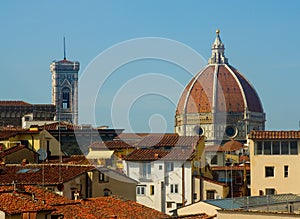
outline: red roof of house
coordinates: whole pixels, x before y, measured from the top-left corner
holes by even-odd
[[[62,159],[62,163],[67,164],[78,164],[82,165],[86,164],[87,165],[91,163],[86,159],[87,158],[83,155],[72,155],[70,156],[63,156]],[[60,163],[60,159],[59,156],[52,156],[44,163]]]
[[[20,134],[24,134],[28,132],[30,130],[23,129],[19,129],[21,130],[1,130],[0,133],[0,139],[7,139],[11,137],[13,137]]]
[[[17,214],[19,214],[27,212],[50,211],[54,210],[50,205],[35,201],[31,199],[26,199],[22,194],[14,192],[8,193],[4,192],[6,193],[0,193],[0,210],[6,212],[4,213],[12,215]]]
[[[31,186],[26,186],[18,188],[14,191],[12,186],[0,186],[0,209],[10,214],[31,211],[52,211],[51,215],[62,215],[64,219],[83,218],[89,219],[108,218],[112,218],[125,219],[129,218],[142,219],[149,219],[170,218],[170,216],[150,208],[129,200],[125,200],[115,196],[94,198],[74,201],[75,200],[70,200],[65,197],[59,195],[46,190],[41,187]],[[33,196],[36,201],[31,200]],[[45,204],[42,204],[44,200]]]
[[[170,150],[166,150],[156,149],[147,148],[137,149],[135,150],[124,158],[124,160],[131,161],[146,161],[165,160],[189,160],[193,159],[195,155],[194,151],[191,147],[186,149],[178,148],[174,148]]]
[[[143,138],[147,136],[148,135],[150,134],[148,133],[122,133],[118,135],[115,139],[119,139],[123,140],[127,142],[129,140],[138,140]]]
[[[7,100],[3,101],[0,101],[0,106],[30,106],[33,105],[26,102],[18,100]]]
[[[245,146],[241,143],[237,141],[231,140],[233,141],[228,141],[228,142],[221,146],[220,145],[216,145],[206,146],[205,149],[206,152],[227,152],[236,151],[245,148]]]
[[[5,185],[10,184],[14,181],[18,181],[18,184],[37,185],[43,185],[41,184],[50,185],[55,185],[66,182],[71,180],[77,176],[82,174],[88,171],[95,169],[95,167],[90,165],[73,165],[67,164],[69,165],[61,164],[28,164],[24,166],[17,164],[9,164],[0,167],[0,184]]]
[[[300,139],[300,131],[251,131],[248,138],[251,139]]]
[[[167,218],[171,218],[171,217],[163,213],[130,200],[126,200],[116,197],[108,197],[91,198],[79,201],[83,207],[88,209],[90,213],[94,214],[98,218],[111,218],[126,219],[130,218],[139,219],[152,219]]]
[[[137,146],[140,147],[165,147],[184,146],[195,146],[198,142],[200,140],[205,138],[202,136],[180,136],[177,134],[172,133],[168,133],[166,134],[150,134],[146,136],[139,142]]]
[[[59,127],[64,127],[68,130],[73,130],[77,128],[78,130],[80,127],[81,126],[77,126],[73,124],[65,122],[55,122],[53,123],[40,126],[40,129],[51,130],[58,130]]]
[[[89,147],[93,149],[105,149],[114,150],[121,149],[136,148],[134,147],[134,143],[132,144],[128,144],[128,143],[121,140],[112,140],[114,141],[97,142],[93,142]]]
[[[12,154],[20,150],[25,149],[32,151],[33,153],[37,153],[35,151],[30,149],[23,145],[17,145],[19,146],[14,146],[5,150],[1,153],[0,152],[0,157],[4,157],[8,155]]]

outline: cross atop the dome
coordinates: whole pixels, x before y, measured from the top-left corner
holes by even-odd
[[[212,55],[208,62],[210,64],[228,64],[228,59],[225,57],[224,52],[225,48],[223,44],[219,35],[221,30],[217,29],[216,32],[217,35],[215,40],[212,46]]]

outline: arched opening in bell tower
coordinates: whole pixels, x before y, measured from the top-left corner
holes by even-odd
[[[69,109],[70,107],[70,90],[68,88],[64,88],[62,91],[62,108],[65,109]]]

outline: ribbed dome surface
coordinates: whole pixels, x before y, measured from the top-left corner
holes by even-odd
[[[203,113],[208,113],[213,111],[218,112],[244,112],[246,108],[249,111],[263,113],[262,105],[258,95],[253,87],[249,82],[238,70],[231,66],[225,63],[223,64],[209,64],[192,79],[186,87],[182,94],[177,107],[176,115],[184,114]]]

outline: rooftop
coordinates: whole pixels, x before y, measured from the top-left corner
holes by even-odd
[[[300,131],[251,131],[248,137],[250,139],[286,139],[300,139]]]
[[[88,171],[95,169],[95,167],[90,165],[73,165],[67,164],[69,165],[63,164],[28,164],[24,166],[17,164],[9,164],[0,166],[0,185],[11,185],[13,181],[17,181],[19,185],[20,184],[31,185],[55,185],[69,181],[77,176],[82,174]]]
[[[218,207],[222,209],[245,209],[253,207],[272,205],[277,204],[295,202],[300,202],[300,196],[298,195],[292,194],[291,193],[287,194],[270,195],[264,196],[251,196],[234,198],[220,199],[215,199],[205,200],[204,202]]]
[[[168,160],[172,161],[177,160],[189,160],[193,159],[195,155],[194,150],[190,147],[185,149],[178,148],[174,148],[170,150],[166,150],[147,148],[137,149],[135,150],[124,158],[124,160],[129,161],[147,161],[164,160]]]
[[[204,136],[179,136],[178,134],[172,133],[169,133],[165,134],[150,134],[146,136],[138,143],[137,147],[165,147],[184,146],[196,146],[196,145],[199,141],[200,140],[204,140]]]

